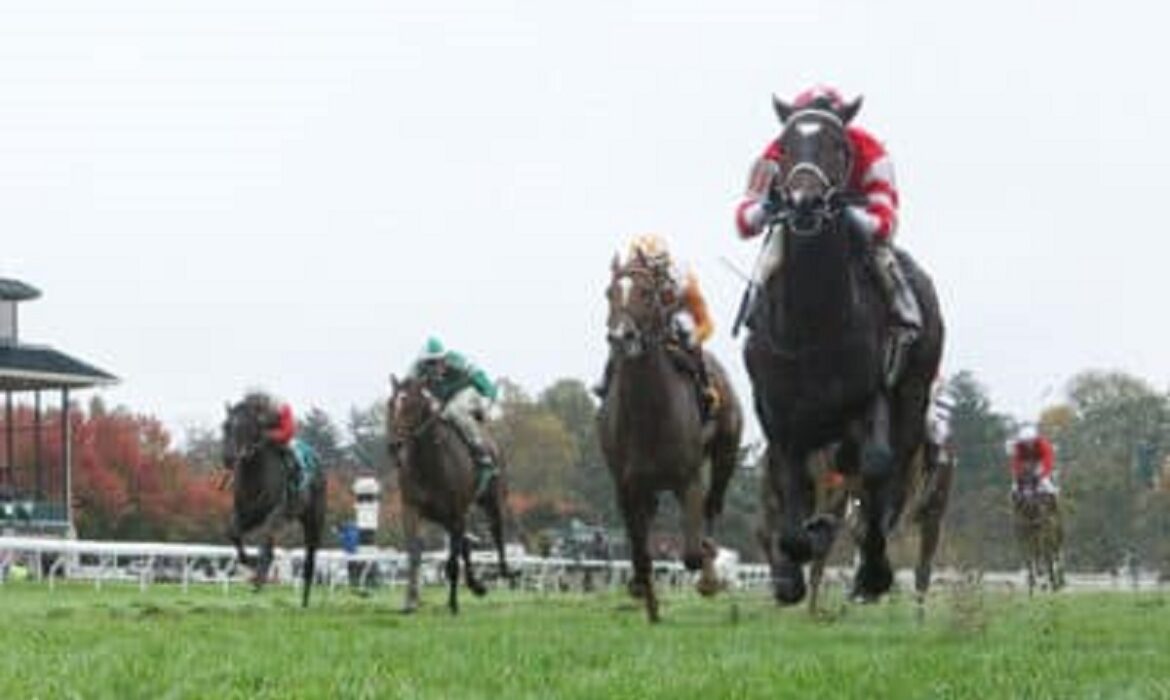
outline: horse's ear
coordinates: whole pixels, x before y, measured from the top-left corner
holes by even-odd
[[[635,250],[635,253],[639,267],[641,268],[645,268],[649,267],[647,259],[645,253],[641,247],[637,247]]]
[[[232,407],[230,402],[229,401],[225,401],[224,405],[225,409],[225,413],[230,414],[231,412]]]
[[[848,124],[858,115],[863,103],[863,96],[859,96],[852,101],[846,104],[840,111],[839,115],[843,123]]]
[[[611,261],[611,272],[612,276],[616,278],[620,274],[621,270],[621,263],[620,254],[617,252],[615,252]]]
[[[389,377],[389,382],[391,387],[392,393],[397,393],[400,385],[398,379],[395,374],[391,373]]]
[[[781,99],[777,96],[773,94],[772,101],[774,110],[781,124],[786,123],[795,110],[790,104]]]

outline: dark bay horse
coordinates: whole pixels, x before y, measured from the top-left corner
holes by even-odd
[[[255,586],[258,591],[266,581],[273,558],[274,539],[279,528],[289,520],[297,520],[302,526],[305,552],[302,574],[303,581],[302,606],[308,606],[315,571],[315,554],[321,543],[325,520],[326,485],[323,473],[319,470],[311,474],[305,488],[290,488],[286,452],[267,440],[263,414],[267,410],[266,403],[260,396],[250,395],[239,403],[227,406],[227,416],[223,426],[222,450],[225,467],[233,473],[233,515],[227,535],[236,548],[239,562],[255,570]],[[255,530],[261,543],[258,558],[245,553],[243,537]]]
[[[1040,493],[1034,480],[1023,485],[1014,496],[1014,527],[1017,541],[1025,561],[1029,594],[1033,594],[1038,576],[1046,576],[1050,592],[1063,588],[1064,578],[1061,556],[1063,544],[1063,531],[1061,515],[1055,495]]]
[[[608,294],[609,305],[608,334],[613,372],[609,389],[598,416],[600,444],[614,482],[618,504],[627,528],[634,574],[630,584],[630,594],[643,599],[651,622],[659,618],[648,538],[660,491],[671,491],[681,505],[684,540],[684,564],[689,571],[703,570],[698,590],[708,596],[720,588],[713,567],[714,545],[702,539],[701,528],[705,521],[707,537],[711,535],[714,519],[721,513],[725,491],[736,466],[743,420],[740,406],[722,367],[710,355],[706,359],[712,379],[722,399],[709,425],[704,425],[694,380],[680,365],[673,316],[677,308],[664,300],[667,281],[641,264],[622,265],[615,257]],[[704,488],[702,466],[710,460],[710,487]]]
[[[471,561],[471,543],[466,533],[468,512],[476,498],[475,465],[470,450],[456,428],[442,418],[439,402],[418,379],[410,378],[401,380],[391,377],[392,394],[387,415],[391,455],[399,469],[398,481],[402,500],[404,530],[409,558],[408,582],[403,612],[414,612],[419,607],[419,571],[421,563],[422,541],[419,535],[420,517],[443,527],[448,536],[449,552],[445,571],[449,586],[448,606],[452,614],[458,613],[457,591],[461,558],[467,586],[477,596],[484,596],[488,590],[475,576]],[[512,577],[506,562],[503,534],[503,516],[506,500],[503,461],[497,458],[499,473],[478,501],[488,519],[492,536],[496,546],[501,578]]]
[[[770,225],[766,245],[783,245],[782,271],[765,279],[751,317],[744,355],[753,386],[756,411],[769,443],[769,479],[781,511],[772,555],[774,592],[779,603],[798,603],[807,592],[802,565],[823,556],[835,538],[836,522],[816,516],[808,459],[815,451],[837,444],[837,464],[847,478],[857,476],[860,501],[861,561],[853,582],[856,597],[874,599],[893,586],[893,570],[887,557],[887,539],[903,511],[914,481],[913,460],[924,444],[931,383],[937,374],[943,343],[943,324],[936,295],[930,277],[903,252],[898,255],[922,310],[923,328],[904,356],[903,368],[892,386],[887,386],[885,369],[892,321],[872,266],[871,244],[855,232],[843,216],[853,155],[846,127],[861,105],[858,101],[837,112],[828,109],[794,110],[776,100],[777,112],[784,125],[776,196],[786,204]]]

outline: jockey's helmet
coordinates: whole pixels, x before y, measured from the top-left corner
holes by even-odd
[[[792,107],[797,110],[820,107],[836,112],[842,110],[846,105],[845,99],[839,91],[833,87],[821,84],[809,88],[799,93],[793,100]]]
[[[664,267],[669,265],[670,261],[669,249],[664,239],[656,234],[642,234],[633,239],[629,247],[629,259],[634,259],[640,254],[651,267]]]
[[[446,350],[442,342],[436,336],[431,336],[426,341],[420,353],[419,360],[425,362],[439,360],[444,358],[446,354]]]

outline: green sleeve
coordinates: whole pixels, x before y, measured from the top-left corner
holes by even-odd
[[[495,384],[483,370],[476,368],[475,367],[471,375],[472,383],[480,394],[485,397],[492,400],[496,400],[498,395],[498,391]]]

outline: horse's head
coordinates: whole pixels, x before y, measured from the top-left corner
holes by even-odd
[[[222,427],[222,454],[224,465],[228,470],[234,470],[254,456],[263,444],[265,416],[271,409],[267,398],[260,394],[250,394],[238,403],[225,405],[226,417]]]
[[[668,271],[650,263],[639,250],[624,266],[616,254],[611,264],[611,281],[606,292],[608,303],[607,338],[614,356],[639,357],[648,348],[659,344],[666,340],[671,330],[671,319],[680,300],[674,299]]]
[[[774,109],[784,128],[779,138],[780,154],[779,171],[775,179],[774,194],[785,206],[789,219],[788,229],[797,234],[812,235],[823,230],[828,219],[836,213],[843,194],[847,188],[855,156],[846,128],[861,108],[861,97],[843,105],[825,99],[812,101],[809,105],[795,108],[777,97],[773,97]]]
[[[401,445],[421,432],[439,415],[440,409],[439,403],[435,396],[426,388],[425,383],[416,378],[408,377],[400,380],[391,375],[391,394],[387,411],[388,429],[392,445]]]

